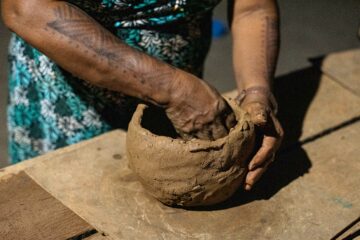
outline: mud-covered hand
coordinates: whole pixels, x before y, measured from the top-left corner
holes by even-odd
[[[196,138],[208,140],[214,140],[226,136],[231,128],[235,125],[236,121],[235,116],[229,105],[227,103],[216,90],[205,82],[190,74],[183,72],[177,76],[176,84],[174,84],[173,89],[172,99],[165,110],[167,115],[173,124],[176,130],[182,138],[188,140],[195,137]]]
[[[241,95],[238,98],[243,109],[249,113],[252,121],[255,124],[257,133],[261,135],[261,145],[249,163],[249,171],[246,177],[245,184],[245,189],[249,191],[260,178],[267,169],[270,163],[274,160],[276,151],[278,150],[282,141],[284,133],[282,127],[275,114],[277,106],[275,100],[270,92],[266,89],[254,87],[255,88],[249,89]]]

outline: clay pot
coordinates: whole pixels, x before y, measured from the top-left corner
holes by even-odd
[[[171,124],[165,120],[165,114],[143,104],[139,104],[129,125],[127,136],[127,154],[130,167],[148,192],[157,199],[167,205],[191,206],[210,205],[224,201],[232,195],[242,184],[247,171],[248,160],[255,144],[254,125],[250,122],[249,115],[242,110],[234,102],[228,101],[236,116],[237,124],[226,137],[213,141],[194,139],[187,141],[171,138]]]

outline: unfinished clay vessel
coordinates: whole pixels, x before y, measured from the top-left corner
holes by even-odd
[[[234,102],[228,101],[236,116],[237,123],[227,136],[214,141],[195,139],[188,141],[176,139],[170,123],[166,118],[164,113],[140,103],[137,108],[129,125],[127,136],[127,153],[130,167],[148,192],[157,199],[167,205],[191,206],[210,205],[224,201],[232,195],[242,184],[247,171],[247,164],[255,144],[254,126],[250,121],[249,115],[242,110]]]

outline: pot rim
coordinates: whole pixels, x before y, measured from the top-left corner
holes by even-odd
[[[194,138],[190,140],[178,139],[173,138],[168,136],[158,135],[155,134],[150,131],[142,126],[142,119],[145,109],[149,108],[149,106],[143,103],[138,104],[136,109],[130,122],[129,129],[134,130],[136,129],[137,132],[142,135],[146,135],[160,139],[173,142],[180,144],[184,144],[190,142],[195,143],[193,144],[201,145],[205,144],[209,147],[222,145],[234,134],[238,131],[242,131],[242,126],[245,121],[252,125],[250,118],[238,120],[243,116],[246,116],[247,114],[241,107],[236,104],[234,100],[228,99],[225,98],[234,112],[237,122],[235,126],[230,129],[229,133],[225,136],[221,138],[214,140],[206,140]],[[132,128],[131,125],[135,125]]]

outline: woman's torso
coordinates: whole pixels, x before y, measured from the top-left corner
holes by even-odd
[[[12,162],[17,162],[46,152],[61,147],[87,139],[117,127],[126,127],[138,100],[122,94],[99,88],[76,78],[61,68],[18,36],[14,35],[11,41],[9,49],[10,72],[9,77],[9,102],[8,111],[9,151]],[[211,25],[211,10],[220,0],[194,1],[177,0],[171,1],[151,0],[71,0],[69,2],[79,7],[127,44],[137,49],[191,73],[201,76],[205,58],[210,45]]]

